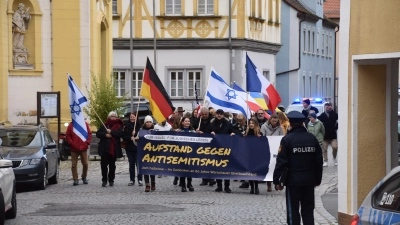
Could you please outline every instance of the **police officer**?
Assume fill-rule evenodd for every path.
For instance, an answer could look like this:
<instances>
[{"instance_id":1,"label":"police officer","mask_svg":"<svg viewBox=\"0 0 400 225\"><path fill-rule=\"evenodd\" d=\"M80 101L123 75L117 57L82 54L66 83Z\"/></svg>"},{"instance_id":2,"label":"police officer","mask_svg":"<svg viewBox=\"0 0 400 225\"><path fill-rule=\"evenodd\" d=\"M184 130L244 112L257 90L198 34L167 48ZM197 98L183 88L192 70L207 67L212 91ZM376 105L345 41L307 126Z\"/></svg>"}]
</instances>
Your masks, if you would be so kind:
<instances>
[{"instance_id":1,"label":"police officer","mask_svg":"<svg viewBox=\"0 0 400 225\"><path fill-rule=\"evenodd\" d=\"M323 161L321 148L315 136L309 133L302 125L306 117L301 113L296 111L292 111L287 114L291 127L291 129L286 136L282 138L280 145L273 177L273 181L276 190L283 190L282 182L286 187L287 222L290 225L299 225L302 218L304 225L314 225L314 210L315 204L314 187L320 185L322 177L322 169ZM301 205L301 219L299 212L299 202Z\"/></svg>"}]
</instances>

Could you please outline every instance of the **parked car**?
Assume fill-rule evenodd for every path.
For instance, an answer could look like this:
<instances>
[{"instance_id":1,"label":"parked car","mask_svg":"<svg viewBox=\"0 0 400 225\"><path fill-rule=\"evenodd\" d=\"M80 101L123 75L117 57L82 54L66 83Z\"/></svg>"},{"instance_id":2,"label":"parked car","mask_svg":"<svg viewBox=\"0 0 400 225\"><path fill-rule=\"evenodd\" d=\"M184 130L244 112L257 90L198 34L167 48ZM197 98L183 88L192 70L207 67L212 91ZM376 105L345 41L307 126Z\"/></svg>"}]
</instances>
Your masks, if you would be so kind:
<instances>
[{"instance_id":1,"label":"parked car","mask_svg":"<svg viewBox=\"0 0 400 225\"><path fill-rule=\"evenodd\" d=\"M3 159L0 154L0 224L4 224L4 219L12 219L16 217L17 213L16 187L15 176L12 167L12 161Z\"/></svg>"},{"instance_id":2,"label":"parked car","mask_svg":"<svg viewBox=\"0 0 400 225\"><path fill-rule=\"evenodd\" d=\"M144 122L145 117L148 115L152 116L152 114L149 103L147 102L141 103L143 102L139 103L134 103L133 106L133 112L137 112L140 123L143 124ZM129 114L131 111L131 104L127 104L122 107L122 114L119 116L121 117L123 121L125 121L129 120ZM158 122L153 118L154 123L156 124Z\"/></svg>"},{"instance_id":3,"label":"parked car","mask_svg":"<svg viewBox=\"0 0 400 225\"><path fill-rule=\"evenodd\" d=\"M354 215L350 225L355 225L372 224L377 225L396 224L400 224L400 166L397 166L377 184L364 200L356 215Z\"/></svg>"},{"instance_id":4,"label":"parked car","mask_svg":"<svg viewBox=\"0 0 400 225\"><path fill-rule=\"evenodd\" d=\"M49 131L42 125L37 126L19 125L4 125L0 127L0 138L1 142L0 149L0 153L4 158L12 161L14 173L16 178L16 184L20 185L29 183L37 185L38 189L43 190L46 188L47 184L57 184L59 177L59 168L60 158L57 145L51 136Z\"/></svg>"}]
</instances>

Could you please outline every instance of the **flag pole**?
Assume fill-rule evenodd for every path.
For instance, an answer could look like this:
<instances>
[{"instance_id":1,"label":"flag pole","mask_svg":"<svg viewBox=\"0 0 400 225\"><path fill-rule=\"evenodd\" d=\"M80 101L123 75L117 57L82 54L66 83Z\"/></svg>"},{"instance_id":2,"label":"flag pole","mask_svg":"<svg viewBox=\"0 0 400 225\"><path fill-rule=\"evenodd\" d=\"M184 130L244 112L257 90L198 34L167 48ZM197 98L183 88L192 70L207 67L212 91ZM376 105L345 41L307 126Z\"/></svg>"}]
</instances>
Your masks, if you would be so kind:
<instances>
[{"instance_id":1,"label":"flag pole","mask_svg":"<svg viewBox=\"0 0 400 225\"><path fill-rule=\"evenodd\" d=\"M201 107L204 107L205 103L205 101L209 85L210 79L210 75L209 77L207 84L206 92L203 99L203 106ZM200 129L200 128L202 117L200 116L199 124L198 129ZM211 68L210 73L211 75L211 73L213 70L212 66Z\"/></svg>"},{"instance_id":2,"label":"flag pole","mask_svg":"<svg viewBox=\"0 0 400 225\"><path fill-rule=\"evenodd\" d=\"M93 109L93 111L96 115L104 127L106 128L106 127L99 115L97 113L95 109L94 111L94 109L91 105L91 102L87 101L88 105L90 105L89 108L91 108L92 111ZM87 85L85 84L86 89L88 89Z\"/></svg>"},{"instance_id":3,"label":"flag pole","mask_svg":"<svg viewBox=\"0 0 400 225\"><path fill-rule=\"evenodd\" d=\"M249 107L247 101L248 103L248 98L249 92L246 92L246 102L247 108L246 113L249 113ZM247 118L246 122L247 120L247 128L248 126L248 121L249 121Z\"/></svg>"},{"instance_id":4,"label":"flag pole","mask_svg":"<svg viewBox=\"0 0 400 225\"><path fill-rule=\"evenodd\" d=\"M140 93L139 92L138 107L137 105L136 115L136 119L134 125L134 132L136 128L136 124L138 119L138 113L140 104L141 98L142 97ZM143 72L142 79L142 85L141 89L142 91L144 76L145 76L146 66L145 67L145 68ZM146 65L147 63L147 58L146 60ZM133 105L132 107L132 112L133 110Z\"/></svg>"}]
</instances>

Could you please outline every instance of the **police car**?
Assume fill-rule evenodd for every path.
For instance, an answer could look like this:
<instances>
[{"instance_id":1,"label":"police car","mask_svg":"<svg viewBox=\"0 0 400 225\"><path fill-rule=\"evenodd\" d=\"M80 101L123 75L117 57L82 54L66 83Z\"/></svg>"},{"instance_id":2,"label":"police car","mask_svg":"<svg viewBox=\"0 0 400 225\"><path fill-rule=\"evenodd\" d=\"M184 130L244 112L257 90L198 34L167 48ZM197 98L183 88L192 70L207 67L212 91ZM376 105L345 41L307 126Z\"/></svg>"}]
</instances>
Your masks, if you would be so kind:
<instances>
[{"instance_id":1,"label":"police car","mask_svg":"<svg viewBox=\"0 0 400 225\"><path fill-rule=\"evenodd\" d=\"M286 114L290 112L291 111L297 111L301 113L304 108L303 105L303 100L308 99L310 100L310 103L312 106L317 108L319 112L317 113L317 117L318 116L325 111L325 104L328 103L322 100L324 99L320 98L296 98L287 108L285 111Z\"/></svg>"},{"instance_id":2,"label":"police car","mask_svg":"<svg viewBox=\"0 0 400 225\"><path fill-rule=\"evenodd\" d=\"M377 225L396 224L400 224L400 166L397 166L377 184L364 200L356 215L353 216L351 223L351 225L357 225L372 224Z\"/></svg>"}]
</instances>

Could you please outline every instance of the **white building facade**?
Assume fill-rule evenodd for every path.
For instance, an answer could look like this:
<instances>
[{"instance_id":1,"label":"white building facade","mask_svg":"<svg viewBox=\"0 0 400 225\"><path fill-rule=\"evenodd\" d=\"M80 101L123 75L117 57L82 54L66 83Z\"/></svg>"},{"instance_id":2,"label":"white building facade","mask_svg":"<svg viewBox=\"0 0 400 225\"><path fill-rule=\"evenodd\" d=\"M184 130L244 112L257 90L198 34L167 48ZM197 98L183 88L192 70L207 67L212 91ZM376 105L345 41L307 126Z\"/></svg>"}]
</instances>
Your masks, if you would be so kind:
<instances>
[{"instance_id":1,"label":"white building facade","mask_svg":"<svg viewBox=\"0 0 400 225\"><path fill-rule=\"evenodd\" d=\"M275 85L275 56L280 48L280 13L281 0L164 0L156 1L155 10L155 16L153 16L153 0L133 1L133 18L132 22L133 38L133 73L130 75L130 15L129 0L113 0L113 60L114 76L118 95L122 96L127 93L126 98L128 102L133 95L134 102L138 100L146 58L149 58L172 101L175 107L181 106L187 111L192 111L195 99L194 86L196 82L200 101L202 101L207 88L210 71L212 67L223 77L226 82L232 84L234 81L245 89L245 63L246 51L258 68ZM155 18L156 42L156 51L154 51L154 39L153 18Z\"/></svg>"}]
</instances>

